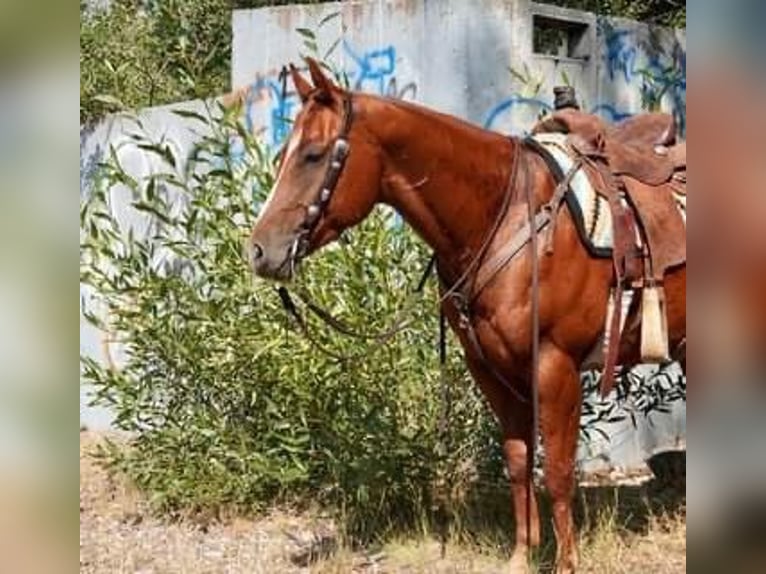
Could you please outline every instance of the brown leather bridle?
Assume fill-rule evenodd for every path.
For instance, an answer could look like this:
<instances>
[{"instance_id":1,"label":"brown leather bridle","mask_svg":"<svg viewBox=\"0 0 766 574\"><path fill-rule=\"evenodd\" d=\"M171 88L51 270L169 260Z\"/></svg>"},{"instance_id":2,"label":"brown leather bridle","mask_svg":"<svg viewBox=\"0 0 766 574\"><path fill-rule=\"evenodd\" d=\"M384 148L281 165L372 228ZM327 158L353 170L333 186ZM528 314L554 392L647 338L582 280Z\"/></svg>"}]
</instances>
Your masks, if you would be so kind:
<instances>
[{"instance_id":1,"label":"brown leather bridle","mask_svg":"<svg viewBox=\"0 0 766 574\"><path fill-rule=\"evenodd\" d=\"M318 192L316 201L308 206L306 212L306 217L299 229L298 235L293 243L290 254L290 264L293 271L295 264L308 254L311 236L317 228L319 222L326 212L343 170L350 150L349 136L353 115L353 106L351 93L346 93L343 98L343 115L341 127L332 146L330 162Z\"/></svg>"}]
</instances>

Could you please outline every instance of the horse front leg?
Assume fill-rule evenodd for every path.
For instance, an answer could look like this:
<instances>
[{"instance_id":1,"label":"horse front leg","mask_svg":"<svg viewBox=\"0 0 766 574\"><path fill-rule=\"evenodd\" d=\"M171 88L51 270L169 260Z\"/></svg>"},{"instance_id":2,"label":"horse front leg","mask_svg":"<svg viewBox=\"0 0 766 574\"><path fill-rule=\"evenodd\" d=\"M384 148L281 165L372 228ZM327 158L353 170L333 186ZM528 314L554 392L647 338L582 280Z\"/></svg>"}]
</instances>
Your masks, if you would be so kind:
<instances>
[{"instance_id":1,"label":"horse front leg","mask_svg":"<svg viewBox=\"0 0 766 574\"><path fill-rule=\"evenodd\" d=\"M540 428L545 452L544 469L546 486L551 498L554 525L557 543L556 564L556 574L574 573L578 562L576 534L572 513L572 502L575 485L575 461L580 419L581 401L580 379L575 361L566 353L549 342L541 346L539 377L539 404Z\"/></svg>"},{"instance_id":2,"label":"horse front leg","mask_svg":"<svg viewBox=\"0 0 766 574\"><path fill-rule=\"evenodd\" d=\"M481 388L501 426L503 437L503 448L509 473L515 523L515 542L510 565L512 574L525 574L529 572L529 550L538 547L540 543L540 532L538 508L533 486L530 463L532 419L530 405L521 402L487 371L481 363L468 357L468 366L475 380Z\"/></svg>"},{"instance_id":3,"label":"horse front leg","mask_svg":"<svg viewBox=\"0 0 766 574\"><path fill-rule=\"evenodd\" d=\"M508 409L512 421L503 425L503 447L509 472L511 490L513 501L516 532L514 549L511 558L511 574L529 572L529 550L539 547L540 541L540 530L538 508L532 478L532 469L530 464L531 442L531 418L528 405L518 405L516 399L509 399L512 404Z\"/></svg>"}]
</instances>

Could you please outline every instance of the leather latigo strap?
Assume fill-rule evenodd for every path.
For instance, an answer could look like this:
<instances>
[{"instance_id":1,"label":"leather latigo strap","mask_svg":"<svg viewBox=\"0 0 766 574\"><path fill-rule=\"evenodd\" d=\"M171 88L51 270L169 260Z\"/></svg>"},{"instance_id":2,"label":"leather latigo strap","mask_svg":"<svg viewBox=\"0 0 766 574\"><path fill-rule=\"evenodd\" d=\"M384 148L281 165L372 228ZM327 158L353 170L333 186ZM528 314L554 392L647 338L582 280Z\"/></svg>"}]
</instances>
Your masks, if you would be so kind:
<instances>
[{"instance_id":1,"label":"leather latigo strap","mask_svg":"<svg viewBox=\"0 0 766 574\"><path fill-rule=\"evenodd\" d=\"M613 388L620 347L622 315L622 296L624 288L627 283L640 280L643 274L642 255L635 245L636 229L634 218L631 209L623 204L619 184L605 163L587 160L602 181L600 192L607 200L613 218L613 244L612 253L615 278L613 310L606 340L605 357L601 383L601 396L607 396Z\"/></svg>"}]
</instances>

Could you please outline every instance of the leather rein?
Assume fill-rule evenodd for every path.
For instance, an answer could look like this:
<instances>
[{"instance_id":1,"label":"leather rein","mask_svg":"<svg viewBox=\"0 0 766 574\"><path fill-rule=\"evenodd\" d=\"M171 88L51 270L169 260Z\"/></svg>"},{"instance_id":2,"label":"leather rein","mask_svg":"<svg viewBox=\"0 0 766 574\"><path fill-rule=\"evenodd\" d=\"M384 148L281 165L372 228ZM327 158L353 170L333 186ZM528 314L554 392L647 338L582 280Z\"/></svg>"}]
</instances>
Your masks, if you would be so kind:
<instances>
[{"instance_id":1,"label":"leather rein","mask_svg":"<svg viewBox=\"0 0 766 574\"><path fill-rule=\"evenodd\" d=\"M488 259L487 254L508 212L518 176L522 152L525 148L537 151L529 140L517 140L510 173L497 216L474 256L458 278L447 288L441 280L442 292L438 301L439 308L449 300L459 314L459 328L464 332L476 355L490 373L520 401L537 403L534 397L526 397L488 360L478 339L472 320L472 303L481 292L508 263L531 241L536 248L536 235L552 222L563 200L564 193L568 188L569 178L559 184L551 200L535 213L533 202L533 194L528 181L524 181L529 208L528 220L501 249ZM341 127L332 146L330 161L315 202L308 206L305 219L291 250L290 262L291 268L308 253L310 237L327 209L342 173L351 148L348 138L353 121L353 101L350 93L343 97L343 118ZM333 329L346 336L382 344L409 325L412 321L405 319L414 305L405 305L389 328L374 334L358 332L312 301L308 294L298 291L297 296L311 312ZM320 350L337 359L345 359L327 350L312 337L287 288L281 285L277 290L283 305L304 333ZM420 295L437 259L435 254L429 261L412 296ZM535 332L533 346L537 345L538 318L537 289L533 287L533 320ZM533 263L533 283L537 285L537 265ZM536 377L536 369L531 370Z\"/></svg>"},{"instance_id":2,"label":"leather rein","mask_svg":"<svg viewBox=\"0 0 766 574\"><path fill-rule=\"evenodd\" d=\"M565 177L559 181L550 200L537 211L534 204L534 191L529 181L528 166L524 164L524 183L528 217L524 225L514 233L510 241L488 258L489 250L506 217L517 181L522 153L525 149L542 155L542 150L532 138L517 141L510 173L497 216L473 258L458 278L447 289L440 276L441 294L439 298L439 357L442 381L443 409L439 434L445 434L450 400L446 378L446 335L444 305L447 301L451 302L459 316L458 327L463 331L475 354L488 372L520 402L532 405L531 447L526 455L530 478L527 482L527 496L532 497L532 474L536 459L539 419L539 400L538 395L540 326L539 321L539 277L538 234L547 226L544 252L549 255L552 251L556 217L561 206L573 175L580 166L577 162ZM531 305L532 309L531 340L531 383L529 396L524 396L487 358L476 333L472 318L472 305L474 300L505 266L523 250L527 243L531 243ZM349 136L353 115L353 105L350 93L343 100L344 116L341 129L333 145L330 163L319 192L317 201L307 208L307 215L291 252L290 268L308 253L310 237L325 212L335 190L350 151ZM378 334L358 333L313 302L307 294L299 292L299 297L309 310L331 327L342 334L359 339L374 340L379 346L408 326L412 320L407 318L413 303L403 307L391 327ZM330 351L314 339L285 286L280 286L278 292L283 305L294 319L306 338L325 354L340 360L348 359ZM437 259L433 254L412 296L420 295ZM527 532L531 532L531 505L527 505ZM442 556L446 547L446 522L442 536Z\"/></svg>"},{"instance_id":3,"label":"leather rein","mask_svg":"<svg viewBox=\"0 0 766 574\"><path fill-rule=\"evenodd\" d=\"M291 248L289 263L293 272L297 263L308 254L310 238L328 207L338 183L350 151L349 135L353 118L353 105L352 96L349 92L343 99L343 121L332 147L329 165L318 192L316 201L307 207L305 219ZM407 319L411 306L402 310L390 328L376 334L360 333L350 327L314 302L306 292L297 291L297 296L311 312L339 333L351 337L364 340L372 340L381 345L409 325L412 321ZM283 306L295 320L306 338L324 353L339 360L347 360L353 357L343 357L328 350L311 336L306 323L300 315L288 289L283 285L276 289ZM429 261L415 291L415 295L422 291L435 263L435 255Z\"/></svg>"}]
</instances>

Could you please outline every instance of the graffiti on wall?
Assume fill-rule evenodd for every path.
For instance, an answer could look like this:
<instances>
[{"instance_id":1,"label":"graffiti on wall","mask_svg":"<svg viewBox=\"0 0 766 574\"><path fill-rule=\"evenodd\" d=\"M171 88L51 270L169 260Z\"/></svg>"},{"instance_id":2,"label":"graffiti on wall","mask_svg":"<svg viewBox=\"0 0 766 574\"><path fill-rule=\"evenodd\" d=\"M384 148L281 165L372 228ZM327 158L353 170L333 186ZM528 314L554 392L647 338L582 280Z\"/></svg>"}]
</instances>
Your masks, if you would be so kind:
<instances>
[{"instance_id":1,"label":"graffiti on wall","mask_svg":"<svg viewBox=\"0 0 766 574\"><path fill-rule=\"evenodd\" d=\"M284 72L280 70L270 72L266 74L258 74L247 90L243 105L244 122L247 129L250 133L257 133L259 129L256 113L258 106L268 106L268 130L265 136L269 144L275 147L280 145L289 132L290 118L294 117L296 111L299 106L299 100Z\"/></svg>"},{"instance_id":2,"label":"graffiti on wall","mask_svg":"<svg viewBox=\"0 0 766 574\"><path fill-rule=\"evenodd\" d=\"M343 44L344 51L350 58L353 64L352 69L346 70L351 86L356 90L365 91L392 98L413 100L417 99L417 85L414 81L404 82L399 87L399 80L397 76L397 65L398 61L396 49L393 45L388 45L382 48L374 49L364 52L358 52L345 40Z\"/></svg>"},{"instance_id":3,"label":"graffiti on wall","mask_svg":"<svg viewBox=\"0 0 766 574\"><path fill-rule=\"evenodd\" d=\"M514 94L508 98L501 101L487 112L483 125L484 129L495 129L500 125L507 125L513 123L506 120L510 117L515 113L520 111L524 116L538 117L543 114L550 112L553 108L551 104L543 100L536 97L526 97L520 94Z\"/></svg>"},{"instance_id":4,"label":"graffiti on wall","mask_svg":"<svg viewBox=\"0 0 766 574\"><path fill-rule=\"evenodd\" d=\"M610 122L617 122L643 111L667 110L674 115L680 133L685 135L686 117L686 52L677 40L661 42L650 34L648 40L640 35L636 28L618 29L604 20L599 27L602 53L600 64L604 71L601 88L605 99L591 103L580 100L588 112L598 115ZM515 92L491 106L481 118L481 124L485 129L509 130L515 133L521 133L539 118L553 109L553 98L539 95L536 89L533 95ZM546 86L555 84L555 78L544 78Z\"/></svg>"},{"instance_id":5,"label":"graffiti on wall","mask_svg":"<svg viewBox=\"0 0 766 574\"><path fill-rule=\"evenodd\" d=\"M99 141L89 147L92 149L86 148L88 142L94 132L94 126L84 126L80 128L80 150L81 150L79 163L80 169L80 195L81 199L87 197L90 193L100 165L104 157L104 145Z\"/></svg>"},{"instance_id":6,"label":"graffiti on wall","mask_svg":"<svg viewBox=\"0 0 766 574\"><path fill-rule=\"evenodd\" d=\"M642 110L630 110L634 113L644 110L652 111L665 109L673 113L681 134L685 133L686 119L686 50L676 38L669 44L660 40L657 35L650 30L648 38L639 34L636 28L620 28L613 25L606 19L601 18L598 30L602 48L602 64L606 72L607 81L624 89L636 91L640 96ZM601 105L614 105L614 103L606 102Z\"/></svg>"},{"instance_id":7,"label":"graffiti on wall","mask_svg":"<svg viewBox=\"0 0 766 574\"><path fill-rule=\"evenodd\" d=\"M490 109L483 122L483 128L488 129L498 129L498 127L511 125L517 126L525 125L529 122L513 122L514 118L522 118L528 120L532 118L536 119L553 111L553 102L538 98L526 97L520 94L513 94ZM610 122L616 122L631 117L632 113L619 110L612 104L598 104L589 109L590 113L598 115Z\"/></svg>"},{"instance_id":8,"label":"graffiti on wall","mask_svg":"<svg viewBox=\"0 0 766 574\"><path fill-rule=\"evenodd\" d=\"M636 66L638 53L636 45L632 38L632 32L629 30L617 30L607 24L602 24L601 29L605 31L604 36L604 45L605 51L604 58L606 68L610 81L615 81L616 77L621 75L626 83L631 83L637 72Z\"/></svg>"},{"instance_id":9,"label":"graffiti on wall","mask_svg":"<svg viewBox=\"0 0 766 574\"><path fill-rule=\"evenodd\" d=\"M685 134L686 120L686 52L679 48L674 50L671 62L666 58L654 56L650 59L648 65L642 71L641 95L646 109L659 109L664 98L669 100L675 118L681 132Z\"/></svg>"},{"instance_id":10,"label":"graffiti on wall","mask_svg":"<svg viewBox=\"0 0 766 574\"><path fill-rule=\"evenodd\" d=\"M275 149L282 145L290 131L292 120L300 107L300 101L284 70L273 70L263 74L258 74L253 82L248 86L243 104L244 123L250 133L261 135L269 146ZM346 66L340 73L346 77L353 89L393 98L413 100L417 98L418 87L416 82L402 79L397 70L400 59L394 45L390 44L366 50L360 50L353 47L348 41L343 41L343 50L347 57Z\"/></svg>"}]
</instances>

